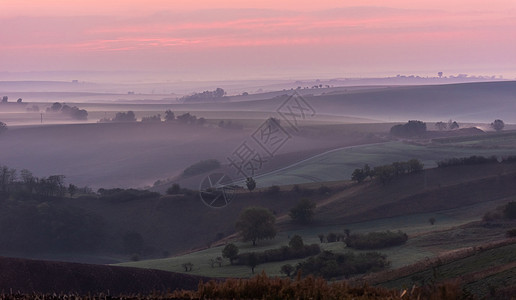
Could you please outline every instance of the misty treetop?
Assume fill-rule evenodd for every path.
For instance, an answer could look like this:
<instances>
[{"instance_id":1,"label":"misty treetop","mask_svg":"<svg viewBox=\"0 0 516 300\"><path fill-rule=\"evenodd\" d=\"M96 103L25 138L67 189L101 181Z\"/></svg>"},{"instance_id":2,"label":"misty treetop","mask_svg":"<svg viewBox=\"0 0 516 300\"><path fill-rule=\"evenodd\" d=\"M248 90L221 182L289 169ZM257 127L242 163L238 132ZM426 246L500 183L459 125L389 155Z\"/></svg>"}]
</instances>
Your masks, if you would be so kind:
<instances>
[{"instance_id":1,"label":"misty treetop","mask_svg":"<svg viewBox=\"0 0 516 300\"><path fill-rule=\"evenodd\" d=\"M221 100L226 94L226 92L221 88L216 88L215 90L211 91L205 91L200 93L196 93L180 98L180 101L185 102L201 102L208 101Z\"/></svg>"},{"instance_id":2,"label":"misty treetop","mask_svg":"<svg viewBox=\"0 0 516 300\"><path fill-rule=\"evenodd\" d=\"M79 107L74 106L72 107L66 104L62 104L58 102L56 102L46 109L47 114L48 113L60 113L62 114L70 117L77 120L87 120L88 114L87 110L82 109L77 108Z\"/></svg>"},{"instance_id":3,"label":"misty treetop","mask_svg":"<svg viewBox=\"0 0 516 300\"><path fill-rule=\"evenodd\" d=\"M410 120L405 124L401 124L393 126L390 131L391 135L401 137L419 137L425 134L427 130L427 128L426 123L416 120Z\"/></svg>"}]
</instances>

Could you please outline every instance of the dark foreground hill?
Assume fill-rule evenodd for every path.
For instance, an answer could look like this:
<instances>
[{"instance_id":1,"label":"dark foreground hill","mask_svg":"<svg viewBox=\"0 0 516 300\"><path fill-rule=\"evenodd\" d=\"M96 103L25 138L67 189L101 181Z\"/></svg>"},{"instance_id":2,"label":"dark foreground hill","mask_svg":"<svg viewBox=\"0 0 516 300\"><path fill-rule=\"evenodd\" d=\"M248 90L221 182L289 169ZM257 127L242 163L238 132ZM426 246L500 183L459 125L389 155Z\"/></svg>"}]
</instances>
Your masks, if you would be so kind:
<instances>
[{"instance_id":1,"label":"dark foreground hill","mask_svg":"<svg viewBox=\"0 0 516 300\"><path fill-rule=\"evenodd\" d=\"M0 290L4 293L63 293L92 294L101 293L115 295L160 292L173 291L179 289L196 290L200 280L206 281L210 278L206 278L156 270L98 265L32 260L0 257Z\"/></svg>"}]
</instances>

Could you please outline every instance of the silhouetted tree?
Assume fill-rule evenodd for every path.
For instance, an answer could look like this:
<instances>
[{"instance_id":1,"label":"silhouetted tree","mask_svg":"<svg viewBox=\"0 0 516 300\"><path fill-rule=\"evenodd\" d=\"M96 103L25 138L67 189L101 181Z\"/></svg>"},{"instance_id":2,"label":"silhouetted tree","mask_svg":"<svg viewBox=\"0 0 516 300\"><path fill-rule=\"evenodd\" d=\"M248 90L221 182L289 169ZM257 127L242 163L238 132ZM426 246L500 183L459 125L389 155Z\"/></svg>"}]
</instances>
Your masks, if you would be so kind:
<instances>
[{"instance_id":1,"label":"silhouetted tree","mask_svg":"<svg viewBox=\"0 0 516 300\"><path fill-rule=\"evenodd\" d=\"M367 176L365 173L363 169L360 169L358 168L354 170L351 176L351 178L352 180L357 182L358 183L362 182L363 180L367 178Z\"/></svg>"},{"instance_id":2,"label":"silhouetted tree","mask_svg":"<svg viewBox=\"0 0 516 300\"><path fill-rule=\"evenodd\" d=\"M233 264L233 262L238 256L238 254L239 250L237 246L231 243L229 244L227 244L222 251L222 256L230 260L230 264Z\"/></svg>"},{"instance_id":3,"label":"silhouetted tree","mask_svg":"<svg viewBox=\"0 0 516 300\"><path fill-rule=\"evenodd\" d=\"M297 235L295 235L290 239L289 243L289 247L290 247L295 250L298 250L303 248L304 246L304 244L301 236Z\"/></svg>"},{"instance_id":4,"label":"silhouetted tree","mask_svg":"<svg viewBox=\"0 0 516 300\"><path fill-rule=\"evenodd\" d=\"M288 277L290 277L292 273L293 273L295 269L292 265L288 264L286 264L282 266L280 270L280 273L284 274Z\"/></svg>"},{"instance_id":5,"label":"silhouetted tree","mask_svg":"<svg viewBox=\"0 0 516 300\"><path fill-rule=\"evenodd\" d=\"M69 184L68 189L68 193L70 194L70 198L73 198L73 195L76 194L77 190L77 186L76 186L73 184Z\"/></svg>"},{"instance_id":6,"label":"silhouetted tree","mask_svg":"<svg viewBox=\"0 0 516 300\"><path fill-rule=\"evenodd\" d=\"M435 123L435 127L440 131L446 130L447 128L447 124L444 122L440 121L440 122Z\"/></svg>"},{"instance_id":7,"label":"silhouetted tree","mask_svg":"<svg viewBox=\"0 0 516 300\"><path fill-rule=\"evenodd\" d=\"M448 122L448 126L447 126L449 130L454 130L459 128L460 127L458 123L457 122L450 119Z\"/></svg>"},{"instance_id":8,"label":"silhouetted tree","mask_svg":"<svg viewBox=\"0 0 516 300\"><path fill-rule=\"evenodd\" d=\"M410 120L405 124L401 125L396 125L391 128L390 133L393 135L403 137L415 137L423 135L427 130L426 123L416 120Z\"/></svg>"},{"instance_id":9,"label":"silhouetted tree","mask_svg":"<svg viewBox=\"0 0 516 300\"><path fill-rule=\"evenodd\" d=\"M246 180L246 185L249 191L252 192L256 187L256 181L251 177L247 177Z\"/></svg>"},{"instance_id":10,"label":"silhouetted tree","mask_svg":"<svg viewBox=\"0 0 516 300\"><path fill-rule=\"evenodd\" d=\"M257 240L266 239L271 239L275 237L277 232L275 226L275 218L271 211L268 209L260 207L249 207L242 212L239 217L236 224L236 229L239 231L243 238L243 241L252 241L254 247Z\"/></svg>"},{"instance_id":11,"label":"silhouetted tree","mask_svg":"<svg viewBox=\"0 0 516 300\"><path fill-rule=\"evenodd\" d=\"M8 127L5 123L1 122L0 123L0 134L1 134L6 131L7 131Z\"/></svg>"},{"instance_id":12,"label":"silhouetted tree","mask_svg":"<svg viewBox=\"0 0 516 300\"><path fill-rule=\"evenodd\" d=\"M302 198L299 202L295 207L290 210L289 215L294 222L301 224L308 224L312 222L315 213L316 203L306 198Z\"/></svg>"},{"instance_id":13,"label":"silhouetted tree","mask_svg":"<svg viewBox=\"0 0 516 300\"><path fill-rule=\"evenodd\" d=\"M173 112L170 109L165 112L165 121L168 122L173 121L175 120L175 116Z\"/></svg>"},{"instance_id":14,"label":"silhouetted tree","mask_svg":"<svg viewBox=\"0 0 516 300\"><path fill-rule=\"evenodd\" d=\"M496 119L495 121L491 123L491 127L495 130L498 131L502 131L505 125L503 121L499 119Z\"/></svg>"},{"instance_id":15,"label":"silhouetted tree","mask_svg":"<svg viewBox=\"0 0 516 300\"><path fill-rule=\"evenodd\" d=\"M253 274L254 274L254 270L256 266L257 266L259 262L258 263L258 258L256 254L257 253L252 252L248 254L247 260L247 264L251 269Z\"/></svg>"}]
</instances>

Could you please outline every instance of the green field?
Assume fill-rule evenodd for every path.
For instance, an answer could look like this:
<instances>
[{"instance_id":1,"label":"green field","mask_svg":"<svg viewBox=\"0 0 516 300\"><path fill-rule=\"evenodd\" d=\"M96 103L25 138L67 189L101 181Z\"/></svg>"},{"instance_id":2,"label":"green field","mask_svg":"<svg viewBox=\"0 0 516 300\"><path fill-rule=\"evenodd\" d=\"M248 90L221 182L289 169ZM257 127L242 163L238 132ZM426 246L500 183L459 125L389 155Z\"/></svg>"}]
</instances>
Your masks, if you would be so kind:
<instances>
[{"instance_id":1,"label":"green field","mask_svg":"<svg viewBox=\"0 0 516 300\"><path fill-rule=\"evenodd\" d=\"M442 250L456 249L468 246L472 243L480 243L484 239L489 242L493 237L488 235L474 236L475 241L467 241L468 230L457 229L458 226L480 219L488 207L495 207L511 199L500 199L500 200L483 203L459 209L389 218L344 225L311 227L302 229L283 231L279 232L274 240L260 241L255 248L250 243L234 242L239 248L240 253L251 252L257 252L288 245L289 238L296 234L301 235L306 245L316 243L321 245L321 250L330 250L338 253L346 251L361 252L347 248L343 242L321 243L318 238L318 234L341 233L346 229L359 233L390 230L394 231L401 230L409 234L409 241L404 245L380 250L391 263L392 269L408 265L420 260L437 255ZM246 266L233 266L225 259L222 267L211 267L210 260L222 255L223 246L218 246L186 254L163 259L149 260L123 263L118 265L178 272L184 272L183 263L191 262L195 265L189 274L201 275L212 277L239 277L243 278L252 276L250 268ZM287 264L295 265L303 259L262 264L256 267L255 272L265 271L268 276L285 276L279 272L282 265ZM446 239L446 234L466 237L464 238ZM428 221L429 217L434 217L436 221L435 225L430 225ZM444 236L445 240L440 239L436 241L436 237L440 238ZM434 244L441 244L437 248Z\"/></svg>"},{"instance_id":2,"label":"green field","mask_svg":"<svg viewBox=\"0 0 516 300\"><path fill-rule=\"evenodd\" d=\"M516 148L510 147L467 147L463 145L447 144L431 144L427 146L409 144L396 141L383 143L342 148L324 153L282 169L255 177L259 187L278 185L297 184L311 182L322 182L344 180L349 180L354 169L363 167L364 164L368 164L372 167L391 163L397 161L405 161L415 158L423 162L426 168L436 167L436 162L444 159L456 157L466 157L474 155L483 156L494 156L502 157L516 154ZM482 143L492 145L496 144L499 140L499 136L494 135L492 139L481 139ZM516 136L511 135L504 138L504 144L510 143L509 139L516 141Z\"/></svg>"}]
</instances>

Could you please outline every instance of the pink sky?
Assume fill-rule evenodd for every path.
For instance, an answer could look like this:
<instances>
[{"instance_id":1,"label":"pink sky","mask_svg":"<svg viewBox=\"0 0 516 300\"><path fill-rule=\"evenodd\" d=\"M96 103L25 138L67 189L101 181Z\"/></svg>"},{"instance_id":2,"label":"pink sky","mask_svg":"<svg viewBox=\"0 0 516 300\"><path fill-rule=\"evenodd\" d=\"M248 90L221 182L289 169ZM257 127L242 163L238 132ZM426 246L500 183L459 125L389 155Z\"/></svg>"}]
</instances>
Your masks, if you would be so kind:
<instances>
[{"instance_id":1,"label":"pink sky","mask_svg":"<svg viewBox=\"0 0 516 300\"><path fill-rule=\"evenodd\" d=\"M220 1L149 1L0 0L0 72L63 71L112 71L147 72L159 74L165 79L198 79L279 78L311 78L379 76L402 74L433 75L442 70L446 74L503 75L508 78L516 78L516 1L505 0L481 1L448 0L444 1L334 1L330 0L310 1Z\"/></svg>"}]
</instances>

